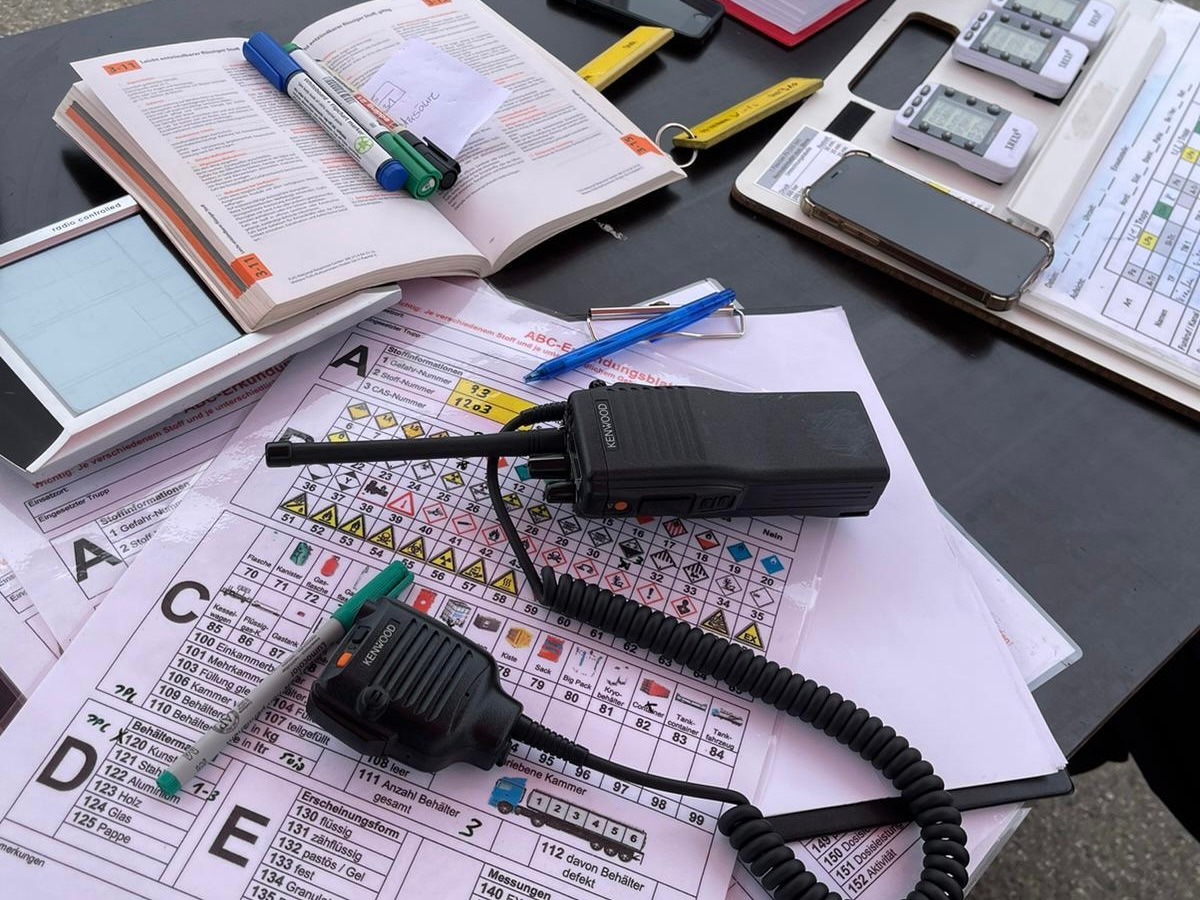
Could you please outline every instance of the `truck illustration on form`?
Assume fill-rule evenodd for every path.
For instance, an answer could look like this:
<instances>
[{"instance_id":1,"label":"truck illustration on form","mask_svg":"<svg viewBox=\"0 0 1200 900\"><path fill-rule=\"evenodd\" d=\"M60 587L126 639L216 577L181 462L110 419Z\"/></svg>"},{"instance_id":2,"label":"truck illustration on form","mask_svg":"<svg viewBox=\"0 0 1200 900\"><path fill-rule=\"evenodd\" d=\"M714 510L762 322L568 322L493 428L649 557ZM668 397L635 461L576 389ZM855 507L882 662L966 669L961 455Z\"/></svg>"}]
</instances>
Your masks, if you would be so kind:
<instances>
[{"instance_id":1,"label":"truck illustration on form","mask_svg":"<svg viewBox=\"0 0 1200 900\"><path fill-rule=\"evenodd\" d=\"M527 790L526 778L502 777L495 784L488 802L502 814L525 815L536 828L547 827L562 831L587 841L592 849L628 862L644 856L645 832L607 818L536 789Z\"/></svg>"}]
</instances>

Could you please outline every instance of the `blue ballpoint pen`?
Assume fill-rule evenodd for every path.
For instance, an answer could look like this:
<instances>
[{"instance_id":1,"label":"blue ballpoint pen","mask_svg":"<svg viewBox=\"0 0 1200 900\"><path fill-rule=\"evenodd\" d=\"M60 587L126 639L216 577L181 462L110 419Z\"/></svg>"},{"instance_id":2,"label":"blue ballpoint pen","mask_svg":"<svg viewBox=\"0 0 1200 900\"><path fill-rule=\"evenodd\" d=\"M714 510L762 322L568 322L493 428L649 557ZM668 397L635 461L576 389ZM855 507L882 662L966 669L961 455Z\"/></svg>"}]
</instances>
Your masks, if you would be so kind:
<instances>
[{"instance_id":1,"label":"blue ballpoint pen","mask_svg":"<svg viewBox=\"0 0 1200 900\"><path fill-rule=\"evenodd\" d=\"M722 290L687 304L679 308L639 323L541 364L524 376L526 383L557 376L563 372L579 367L588 362L628 347L636 343L675 331L706 318L717 310L734 302L735 296L733 290Z\"/></svg>"}]
</instances>

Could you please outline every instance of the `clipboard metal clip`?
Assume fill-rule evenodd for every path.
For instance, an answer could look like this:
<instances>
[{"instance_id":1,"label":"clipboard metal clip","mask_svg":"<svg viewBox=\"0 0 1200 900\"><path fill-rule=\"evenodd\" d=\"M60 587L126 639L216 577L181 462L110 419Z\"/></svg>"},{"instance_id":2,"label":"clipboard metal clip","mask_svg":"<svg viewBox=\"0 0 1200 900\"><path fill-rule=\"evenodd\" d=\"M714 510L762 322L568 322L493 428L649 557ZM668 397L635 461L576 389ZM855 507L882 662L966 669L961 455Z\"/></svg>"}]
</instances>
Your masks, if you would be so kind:
<instances>
[{"instance_id":1,"label":"clipboard metal clip","mask_svg":"<svg viewBox=\"0 0 1200 900\"><path fill-rule=\"evenodd\" d=\"M594 340L600 340L595 328L595 322L628 319L645 320L653 318L680 308L665 301L656 301L646 305L627 307L606 307L589 309L587 319L588 328ZM667 337L685 337L697 339L723 339L740 338L746 334L746 319L743 307L736 300L728 306L718 309L707 318L731 318L733 322L729 331L705 332L678 331L654 335L654 340Z\"/></svg>"}]
</instances>

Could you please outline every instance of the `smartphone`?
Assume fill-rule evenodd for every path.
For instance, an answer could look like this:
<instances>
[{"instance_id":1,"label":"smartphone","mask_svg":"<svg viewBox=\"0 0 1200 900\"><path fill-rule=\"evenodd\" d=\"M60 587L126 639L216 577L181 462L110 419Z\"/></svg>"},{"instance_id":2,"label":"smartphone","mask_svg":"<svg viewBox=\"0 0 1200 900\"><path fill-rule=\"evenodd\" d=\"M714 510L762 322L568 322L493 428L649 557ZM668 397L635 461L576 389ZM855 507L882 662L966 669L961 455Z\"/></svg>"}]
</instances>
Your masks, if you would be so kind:
<instances>
[{"instance_id":1,"label":"smartphone","mask_svg":"<svg viewBox=\"0 0 1200 900\"><path fill-rule=\"evenodd\" d=\"M708 36L724 13L724 7L716 0L566 0L573 5L637 25L648 25L670 28L680 37L696 40L700 40Z\"/></svg>"},{"instance_id":2,"label":"smartphone","mask_svg":"<svg viewBox=\"0 0 1200 900\"><path fill-rule=\"evenodd\" d=\"M993 310L1009 310L1053 257L1053 246L1047 238L1029 233L863 151L851 151L804 191L800 204L805 215L827 222L946 285Z\"/></svg>"}]
</instances>

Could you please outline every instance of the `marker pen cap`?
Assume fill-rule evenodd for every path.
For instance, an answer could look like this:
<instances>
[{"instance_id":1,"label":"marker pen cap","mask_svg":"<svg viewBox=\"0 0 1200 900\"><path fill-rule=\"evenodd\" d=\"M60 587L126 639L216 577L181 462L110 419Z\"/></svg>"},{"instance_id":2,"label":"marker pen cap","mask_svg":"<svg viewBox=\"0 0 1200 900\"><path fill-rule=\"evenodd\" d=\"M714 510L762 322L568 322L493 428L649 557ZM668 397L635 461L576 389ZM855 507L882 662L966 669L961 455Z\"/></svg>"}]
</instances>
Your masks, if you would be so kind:
<instances>
[{"instance_id":1,"label":"marker pen cap","mask_svg":"<svg viewBox=\"0 0 1200 900\"><path fill-rule=\"evenodd\" d=\"M375 174L376 182L387 191L397 191L404 188L409 178L409 174L406 168L395 160L388 160L379 166Z\"/></svg>"},{"instance_id":2,"label":"marker pen cap","mask_svg":"<svg viewBox=\"0 0 1200 900\"><path fill-rule=\"evenodd\" d=\"M298 64L266 33L260 31L251 36L242 46L243 55L260 73L269 82L281 92L285 92L287 84L291 77L302 71Z\"/></svg>"},{"instance_id":3,"label":"marker pen cap","mask_svg":"<svg viewBox=\"0 0 1200 900\"><path fill-rule=\"evenodd\" d=\"M418 176L413 179L414 184L409 185L409 192L418 199L426 199L436 192L439 186L436 178L432 176L428 176L422 177Z\"/></svg>"}]
</instances>

